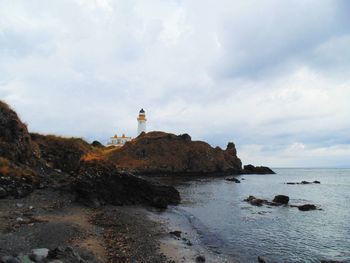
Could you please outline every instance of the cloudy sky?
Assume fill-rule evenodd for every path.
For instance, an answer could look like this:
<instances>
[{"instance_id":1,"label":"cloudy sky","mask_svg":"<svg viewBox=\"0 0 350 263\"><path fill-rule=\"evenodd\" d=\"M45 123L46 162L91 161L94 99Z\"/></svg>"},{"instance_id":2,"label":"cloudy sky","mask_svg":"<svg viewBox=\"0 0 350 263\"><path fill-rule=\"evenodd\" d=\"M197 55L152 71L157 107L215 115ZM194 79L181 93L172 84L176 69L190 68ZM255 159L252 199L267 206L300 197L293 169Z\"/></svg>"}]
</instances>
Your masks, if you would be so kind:
<instances>
[{"instance_id":1,"label":"cloudy sky","mask_svg":"<svg viewBox=\"0 0 350 263\"><path fill-rule=\"evenodd\" d=\"M146 110L149 130L162 130L178 134L188 133L196 140L207 140L211 145L225 147L228 141L235 141L243 163L266 164L274 167L319 166L350 166L350 2L333 0L250 1L214 0L27 0L0 0L0 98L12 105L32 131L82 137L90 141L96 138L104 143L111 134L124 132L132 136L136 135L136 118L141 106Z\"/></svg>"}]
</instances>

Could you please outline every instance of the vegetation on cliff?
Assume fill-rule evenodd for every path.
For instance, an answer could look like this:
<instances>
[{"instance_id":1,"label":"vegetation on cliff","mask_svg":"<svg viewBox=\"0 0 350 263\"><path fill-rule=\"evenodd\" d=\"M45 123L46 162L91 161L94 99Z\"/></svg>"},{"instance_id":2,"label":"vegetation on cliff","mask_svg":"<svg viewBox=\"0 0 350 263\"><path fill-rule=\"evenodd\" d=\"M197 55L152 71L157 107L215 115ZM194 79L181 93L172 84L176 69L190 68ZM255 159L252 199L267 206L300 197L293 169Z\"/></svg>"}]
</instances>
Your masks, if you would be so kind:
<instances>
[{"instance_id":1,"label":"vegetation on cliff","mask_svg":"<svg viewBox=\"0 0 350 263\"><path fill-rule=\"evenodd\" d=\"M207 143L200 141L192 141L190 136L186 134L177 136L173 134L162 132L150 132L148 133L143 133L132 141L127 143L120 149L109 150L105 152L104 158L112 162L118 168L140 174L240 174L242 169L242 164L236 153L235 144L229 143L225 151L218 147L214 148Z\"/></svg>"}]
</instances>

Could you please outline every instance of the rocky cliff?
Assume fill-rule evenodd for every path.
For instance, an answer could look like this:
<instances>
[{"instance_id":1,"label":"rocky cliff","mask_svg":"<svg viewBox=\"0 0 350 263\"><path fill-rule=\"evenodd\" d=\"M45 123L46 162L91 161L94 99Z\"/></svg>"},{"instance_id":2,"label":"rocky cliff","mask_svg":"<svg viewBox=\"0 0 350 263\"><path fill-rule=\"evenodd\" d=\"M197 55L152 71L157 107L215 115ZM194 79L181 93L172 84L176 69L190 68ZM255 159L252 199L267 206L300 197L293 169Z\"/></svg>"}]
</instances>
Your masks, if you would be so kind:
<instances>
[{"instance_id":1,"label":"rocky cliff","mask_svg":"<svg viewBox=\"0 0 350 263\"><path fill-rule=\"evenodd\" d=\"M242 172L242 164L237 155L234 143L229 143L225 151L218 147L214 148L202 141L192 141L190 136L186 134L176 136L176 135L163 132L150 132L148 133L143 133L138 137L132 141L127 143L120 149L110 150L105 154L105 158L113 163L120 169L131 171L138 174L152 174L156 175L173 174L239 174Z\"/></svg>"},{"instance_id":2,"label":"rocky cliff","mask_svg":"<svg viewBox=\"0 0 350 263\"><path fill-rule=\"evenodd\" d=\"M35 145L32 142L26 126L19 118L17 114L5 103L0 101L0 156L7 159L12 162L18 164L33 164L37 159L37 154Z\"/></svg>"},{"instance_id":3,"label":"rocky cliff","mask_svg":"<svg viewBox=\"0 0 350 263\"><path fill-rule=\"evenodd\" d=\"M25 124L21 121L16 113L6 104L0 101L0 199L9 196L21 198L29 194L37 188L46 187L56 190L67 191L76 195L77 199L86 203L92 200L96 203L121 205L126 204L144 204L164 208L169 204L177 204L180 199L178 191L172 187L164 186L149 182L130 174L120 173L109 160L91 161L83 161L82 157L93 153L102 151L102 145L93 146L78 138L66 138L50 135L30 134Z\"/></svg>"}]
</instances>

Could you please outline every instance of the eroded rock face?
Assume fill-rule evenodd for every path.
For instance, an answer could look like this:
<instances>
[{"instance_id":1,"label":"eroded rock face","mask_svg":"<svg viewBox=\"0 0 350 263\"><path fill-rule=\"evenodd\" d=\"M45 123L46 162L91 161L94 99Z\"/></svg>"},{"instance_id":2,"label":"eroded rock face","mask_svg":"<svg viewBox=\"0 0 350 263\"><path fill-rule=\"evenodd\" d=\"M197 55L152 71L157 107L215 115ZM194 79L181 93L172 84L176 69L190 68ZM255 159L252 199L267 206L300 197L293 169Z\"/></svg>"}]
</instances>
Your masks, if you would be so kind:
<instances>
[{"instance_id":1,"label":"eroded rock face","mask_svg":"<svg viewBox=\"0 0 350 263\"><path fill-rule=\"evenodd\" d=\"M177 136L176 135L162 132L151 132L146 134L144 133L131 142L126 143L122 148L112 151L107 155L107 159L115 164L118 168L141 174L233 174L240 174L242 170L241 160L237 157L234 143L229 143L227 149L223 150L218 147L214 148L202 141L192 141L190 136L186 134Z\"/></svg>"},{"instance_id":2,"label":"eroded rock face","mask_svg":"<svg viewBox=\"0 0 350 263\"><path fill-rule=\"evenodd\" d=\"M152 183L127 173L121 173L109 163L102 161L84 161L81 165L73 189L76 193L78 201L80 201L94 206L98 206L106 203L114 205L121 205L144 204L160 208L166 208L168 204L178 204L180 201L180 196L178 191L173 187Z\"/></svg>"},{"instance_id":3,"label":"eroded rock face","mask_svg":"<svg viewBox=\"0 0 350 263\"><path fill-rule=\"evenodd\" d=\"M69 173L73 172L78 169L80 162L81 157L92 151L93 147L85 141L79 138L67 138L50 135L43 135L31 133L32 140L37 144L39 148L40 158L45 159L46 164L52 168L61 170L65 172Z\"/></svg>"},{"instance_id":4,"label":"eroded rock face","mask_svg":"<svg viewBox=\"0 0 350 263\"><path fill-rule=\"evenodd\" d=\"M270 167L260 166L254 166L250 164L249 165L245 165L243 170L243 174L274 174L276 173L269 168Z\"/></svg>"},{"instance_id":5,"label":"eroded rock face","mask_svg":"<svg viewBox=\"0 0 350 263\"><path fill-rule=\"evenodd\" d=\"M25 124L21 121L16 113L6 104L0 101L0 198L4 198L8 196L13 196L17 198L23 197L32 192L38 180L38 176L36 172L32 167L39 168L40 161L37 155L37 150L36 146L32 141Z\"/></svg>"},{"instance_id":6,"label":"eroded rock face","mask_svg":"<svg viewBox=\"0 0 350 263\"><path fill-rule=\"evenodd\" d=\"M5 158L14 163L19 164L33 164L36 159L35 152L35 148L32 142L26 126L19 118L17 114L6 104L0 101L0 156Z\"/></svg>"}]
</instances>

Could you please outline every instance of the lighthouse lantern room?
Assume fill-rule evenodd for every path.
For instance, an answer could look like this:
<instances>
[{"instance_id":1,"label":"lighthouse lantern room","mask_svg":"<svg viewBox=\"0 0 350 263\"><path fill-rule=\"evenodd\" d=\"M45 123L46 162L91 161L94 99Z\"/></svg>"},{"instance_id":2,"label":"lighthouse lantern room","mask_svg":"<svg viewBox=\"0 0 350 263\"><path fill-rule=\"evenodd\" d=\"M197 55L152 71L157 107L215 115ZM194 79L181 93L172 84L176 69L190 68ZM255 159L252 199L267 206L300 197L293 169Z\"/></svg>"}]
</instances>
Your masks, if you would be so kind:
<instances>
[{"instance_id":1,"label":"lighthouse lantern room","mask_svg":"<svg viewBox=\"0 0 350 263\"><path fill-rule=\"evenodd\" d=\"M146 132L146 121L147 121L144 109L141 109L139 113L139 115L137 119L138 123L138 131L137 135L139 135L143 132Z\"/></svg>"}]
</instances>

